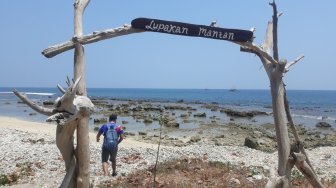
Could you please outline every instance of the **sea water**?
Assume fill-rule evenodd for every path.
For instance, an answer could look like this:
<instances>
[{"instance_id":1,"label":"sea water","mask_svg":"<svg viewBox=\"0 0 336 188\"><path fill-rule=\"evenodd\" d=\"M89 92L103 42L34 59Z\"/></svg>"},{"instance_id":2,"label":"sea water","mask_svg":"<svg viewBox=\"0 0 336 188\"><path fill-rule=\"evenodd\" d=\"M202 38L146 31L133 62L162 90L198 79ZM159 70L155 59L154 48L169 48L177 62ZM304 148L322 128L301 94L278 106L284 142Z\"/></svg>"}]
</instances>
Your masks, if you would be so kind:
<instances>
[{"instance_id":1,"label":"sea water","mask_svg":"<svg viewBox=\"0 0 336 188\"><path fill-rule=\"evenodd\" d=\"M107 88L87 88L88 96L92 98L98 98L118 100L144 100L160 102L164 103L169 102L180 102L196 104L199 103L214 103L222 106L239 110L256 110L272 112L271 105L271 95L269 90L238 90L233 92L225 89L129 89ZM316 123L323 120L327 122L336 128L336 91L312 90L288 90L287 94L292 114L296 123L299 123L309 127L314 127ZM22 103L18 103L19 99L11 92L14 88L0 88L0 116L6 116L15 117L28 120L37 121L44 121L46 117L42 115L29 115L29 113L34 113L34 111ZM21 92L25 92L30 99L38 103L47 100L54 100L61 95L57 88L15 88ZM259 124L266 123L273 123L272 117L268 117L257 121Z\"/></svg>"}]
</instances>

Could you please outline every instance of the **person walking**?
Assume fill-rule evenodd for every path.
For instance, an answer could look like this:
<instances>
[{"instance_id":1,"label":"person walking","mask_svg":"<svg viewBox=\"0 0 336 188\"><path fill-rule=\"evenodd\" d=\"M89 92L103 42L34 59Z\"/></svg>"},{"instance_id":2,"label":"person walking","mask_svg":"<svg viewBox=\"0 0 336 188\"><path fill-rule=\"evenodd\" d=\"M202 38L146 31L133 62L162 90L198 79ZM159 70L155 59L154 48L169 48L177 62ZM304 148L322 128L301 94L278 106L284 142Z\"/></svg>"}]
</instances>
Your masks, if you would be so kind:
<instances>
[{"instance_id":1,"label":"person walking","mask_svg":"<svg viewBox=\"0 0 336 188\"><path fill-rule=\"evenodd\" d=\"M104 134L104 141L102 147L102 153L101 157L102 161L102 165L103 171L105 176L108 176L108 159L111 161L112 165L112 176L116 176L117 175L116 168L116 159L118 148L118 144L123 140L124 136L123 137L124 131L120 125L117 125L116 121L117 119L117 115L113 114L109 116L109 122L101 126L96 136L96 141L99 142L100 140L100 136Z\"/></svg>"}]
</instances>

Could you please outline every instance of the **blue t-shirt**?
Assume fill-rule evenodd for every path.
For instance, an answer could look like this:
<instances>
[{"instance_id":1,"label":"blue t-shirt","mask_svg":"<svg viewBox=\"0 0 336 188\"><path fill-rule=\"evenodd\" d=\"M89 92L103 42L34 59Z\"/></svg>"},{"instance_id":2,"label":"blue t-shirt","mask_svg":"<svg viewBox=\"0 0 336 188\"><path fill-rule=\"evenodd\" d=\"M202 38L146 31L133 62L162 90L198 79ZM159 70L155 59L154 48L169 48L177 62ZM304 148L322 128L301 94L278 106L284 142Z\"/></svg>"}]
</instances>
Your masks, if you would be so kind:
<instances>
[{"instance_id":1,"label":"blue t-shirt","mask_svg":"<svg viewBox=\"0 0 336 188\"><path fill-rule=\"evenodd\" d=\"M114 122L109 122L109 123L102 125L99 130L99 133L103 134L105 137L106 132L108 131L108 127L111 126L116 126L116 128L115 128L118 135L124 134L124 131L120 125L118 125Z\"/></svg>"}]
</instances>

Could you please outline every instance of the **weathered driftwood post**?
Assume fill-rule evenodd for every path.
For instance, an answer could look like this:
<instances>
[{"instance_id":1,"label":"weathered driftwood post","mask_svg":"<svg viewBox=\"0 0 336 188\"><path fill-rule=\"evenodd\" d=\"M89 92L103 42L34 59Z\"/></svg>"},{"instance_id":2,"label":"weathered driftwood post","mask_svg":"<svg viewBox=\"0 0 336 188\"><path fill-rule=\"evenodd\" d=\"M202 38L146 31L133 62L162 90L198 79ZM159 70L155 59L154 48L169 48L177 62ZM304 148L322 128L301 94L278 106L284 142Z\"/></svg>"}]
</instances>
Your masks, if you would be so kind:
<instances>
[{"instance_id":1,"label":"weathered driftwood post","mask_svg":"<svg viewBox=\"0 0 336 188\"><path fill-rule=\"evenodd\" d=\"M74 33L73 42L75 50L74 55L74 78L72 83L68 77L67 83L68 85L67 91L58 85L59 90L63 93L63 96L58 98L55 102L54 108L52 109L45 108L36 104L31 101L24 95L15 90L14 93L23 101L33 109L38 112L45 115L50 116L46 121L57 121L56 138L56 144L60 151L65 162L66 174L60 187L75 187L88 188L90 184L89 166L90 162L89 137L89 133L88 124L90 115L95 107L87 96L85 78L85 72L84 49L82 44L76 40L81 37L82 37L83 33L82 19L85 8L89 4L89 0L75 0L74 7ZM74 132L77 128L77 148L74 147Z\"/></svg>"},{"instance_id":2,"label":"weathered driftwood post","mask_svg":"<svg viewBox=\"0 0 336 188\"><path fill-rule=\"evenodd\" d=\"M86 113L88 114L83 114L83 117L78 120L77 131L77 144L76 153L78 162L77 163L78 174L77 177L77 187L89 187L90 182L89 167L90 161L89 138L89 129L88 127L90 114ZM77 94L81 96L87 96L86 88L85 75L85 70L84 49L83 45L79 43L75 43L74 62L74 80L80 77L82 78L79 83L78 86ZM83 37L83 17L84 11L88 4L89 4L90 0L76 0L74 4L74 33L75 37Z\"/></svg>"},{"instance_id":3,"label":"weathered driftwood post","mask_svg":"<svg viewBox=\"0 0 336 188\"><path fill-rule=\"evenodd\" d=\"M269 181L266 187L291 187L291 170L295 164L302 173L303 173L314 187L323 187L313 170L305 153L303 148L300 149L302 153L296 153L297 151L292 151L290 145L287 123L287 118L294 133L297 143L293 143L300 146L300 142L297 136L295 128L289 111L287 98L285 91L285 85L282 78L289 69L289 67L296 63L304 57L302 56L287 65L287 60L279 60L278 49L278 41L277 28L278 18L282 15L277 13L277 8L274 1L270 4L273 9L273 14L272 21L268 23L265 39L264 43L260 47L250 43L240 43L241 47L241 51L253 53L257 55L261 60L266 71L270 81L274 122L276 131L278 152L278 176ZM273 51L273 58L271 55L271 51Z\"/></svg>"}]
</instances>

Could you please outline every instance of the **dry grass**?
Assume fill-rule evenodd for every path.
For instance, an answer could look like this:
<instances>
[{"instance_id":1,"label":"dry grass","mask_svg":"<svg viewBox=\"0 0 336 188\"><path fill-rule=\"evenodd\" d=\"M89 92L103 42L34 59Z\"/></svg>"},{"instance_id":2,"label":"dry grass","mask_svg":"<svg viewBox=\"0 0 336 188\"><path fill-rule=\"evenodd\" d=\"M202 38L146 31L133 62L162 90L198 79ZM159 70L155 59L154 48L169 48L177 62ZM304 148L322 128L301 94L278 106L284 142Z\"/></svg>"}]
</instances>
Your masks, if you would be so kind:
<instances>
[{"instance_id":1,"label":"dry grass","mask_svg":"<svg viewBox=\"0 0 336 188\"><path fill-rule=\"evenodd\" d=\"M253 187L265 187L268 180L264 179L257 180L252 178L253 175L260 173L265 173L260 169L251 169L244 167L235 166L218 162L208 162L208 160L184 158L183 159L175 160L158 164L156 183L155 187L176 188L188 188L207 187L211 188L224 187L234 188L242 187L246 188ZM101 183L98 187L104 188L107 187L119 187L123 188L134 187L144 187L148 188L153 187L153 166L145 170L138 171L125 177L120 177L116 180L111 180ZM302 188L311 187L307 179L301 176L293 176L293 187L298 188ZM326 181L322 180L322 183L329 188L336 188L336 181Z\"/></svg>"},{"instance_id":2,"label":"dry grass","mask_svg":"<svg viewBox=\"0 0 336 188\"><path fill-rule=\"evenodd\" d=\"M185 188L204 187L264 187L267 181L266 179L256 180L252 179L253 171L245 167L241 168L235 167L231 165L215 162L210 162L199 159L191 159L185 158L180 160L176 160L159 164L156 179L156 187L181 187ZM153 167L148 168L150 169L136 172L126 177L121 177L116 180L107 181L98 186L100 187L153 187Z\"/></svg>"}]
</instances>

